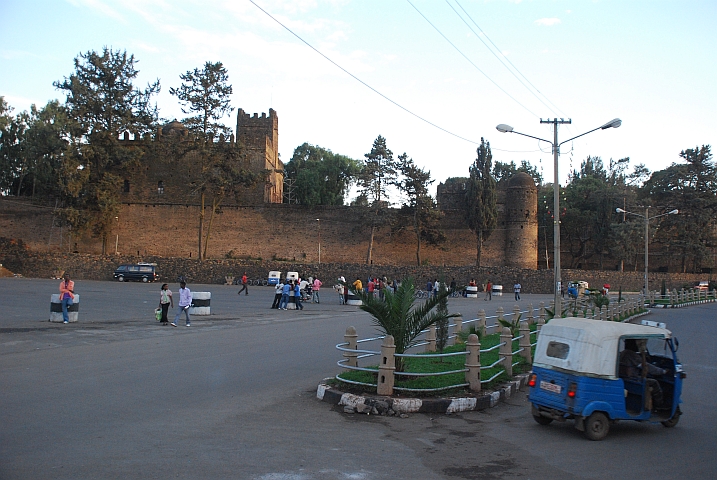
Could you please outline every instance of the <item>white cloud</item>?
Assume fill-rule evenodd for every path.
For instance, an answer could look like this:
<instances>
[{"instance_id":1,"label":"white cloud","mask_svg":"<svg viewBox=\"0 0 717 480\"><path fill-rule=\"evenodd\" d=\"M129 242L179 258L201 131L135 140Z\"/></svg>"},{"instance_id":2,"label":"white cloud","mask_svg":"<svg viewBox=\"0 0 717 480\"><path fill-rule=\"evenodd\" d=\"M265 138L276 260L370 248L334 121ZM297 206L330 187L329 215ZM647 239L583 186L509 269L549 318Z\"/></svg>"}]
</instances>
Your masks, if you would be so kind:
<instances>
[{"instance_id":1,"label":"white cloud","mask_svg":"<svg viewBox=\"0 0 717 480\"><path fill-rule=\"evenodd\" d=\"M89 7L89 8L97 11L103 15L114 19L120 21L125 22L125 18L116 10L105 3L99 0L68 0L71 4L77 7Z\"/></svg>"},{"instance_id":2,"label":"white cloud","mask_svg":"<svg viewBox=\"0 0 717 480\"><path fill-rule=\"evenodd\" d=\"M551 26L562 23L560 22L562 21L558 18L543 18L536 20L534 23L538 25L545 26Z\"/></svg>"}]
</instances>

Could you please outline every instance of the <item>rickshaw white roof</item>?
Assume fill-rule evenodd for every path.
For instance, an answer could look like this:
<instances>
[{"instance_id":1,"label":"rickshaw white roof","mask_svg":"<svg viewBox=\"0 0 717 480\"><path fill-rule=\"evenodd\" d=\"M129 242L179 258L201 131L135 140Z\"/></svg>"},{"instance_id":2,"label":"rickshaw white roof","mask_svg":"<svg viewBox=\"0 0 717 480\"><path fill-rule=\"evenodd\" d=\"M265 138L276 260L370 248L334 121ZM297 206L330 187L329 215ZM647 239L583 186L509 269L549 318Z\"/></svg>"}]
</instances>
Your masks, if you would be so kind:
<instances>
[{"instance_id":1,"label":"rickshaw white roof","mask_svg":"<svg viewBox=\"0 0 717 480\"><path fill-rule=\"evenodd\" d=\"M618 350L620 338L644 338L648 337L671 338L671 332L666 329L641 325L570 317L553 319L541 328L536 349L534 363L537 366L571 371L587 375L609 378L616 378L617 372ZM566 358L559 358L547 355L547 348L551 341L567 344L569 348Z\"/></svg>"}]
</instances>

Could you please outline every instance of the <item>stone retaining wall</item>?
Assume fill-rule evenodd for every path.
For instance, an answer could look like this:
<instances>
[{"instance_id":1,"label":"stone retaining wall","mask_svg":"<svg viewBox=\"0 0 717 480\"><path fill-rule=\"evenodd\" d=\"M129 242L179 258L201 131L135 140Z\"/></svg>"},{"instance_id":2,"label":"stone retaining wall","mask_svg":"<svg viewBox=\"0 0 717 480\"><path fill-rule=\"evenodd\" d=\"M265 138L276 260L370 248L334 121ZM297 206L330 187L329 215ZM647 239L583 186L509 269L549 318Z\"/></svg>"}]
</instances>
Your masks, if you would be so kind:
<instances>
[{"instance_id":1,"label":"stone retaining wall","mask_svg":"<svg viewBox=\"0 0 717 480\"><path fill-rule=\"evenodd\" d=\"M313 276L322 279L326 289L331 287L339 276L344 276L350 284L357 278L364 280L369 276L396 278L414 277L418 287L424 288L427 279L444 278L449 283L454 277L458 285L466 285L473 277L480 286L489 279L495 285L503 284L505 296L512 293L512 286L516 280L521 281L523 293L552 293L553 270L534 270L500 267L448 266L403 266L338 263L326 264L241 260L233 259L200 261L193 259L170 257L148 256L141 257L124 255L108 256L81 254L33 253L19 244L11 248L0 248L0 264L14 273L33 278L53 278L58 271L67 271L77 280L113 280L112 274L117 266L124 263L153 262L157 264L157 271L163 282L174 283L181 274L190 283L223 284L226 276L240 277L245 271L250 279L266 279L270 270L299 272L303 277ZM644 283L643 272L563 270L562 277L565 282L573 280L585 280L593 287L601 287L605 282L611 285L611 291L640 291ZM660 290L663 280L668 289L679 289L696 285L701 280L706 280L705 275L693 274L661 273L653 272L649 278L651 289Z\"/></svg>"}]
</instances>

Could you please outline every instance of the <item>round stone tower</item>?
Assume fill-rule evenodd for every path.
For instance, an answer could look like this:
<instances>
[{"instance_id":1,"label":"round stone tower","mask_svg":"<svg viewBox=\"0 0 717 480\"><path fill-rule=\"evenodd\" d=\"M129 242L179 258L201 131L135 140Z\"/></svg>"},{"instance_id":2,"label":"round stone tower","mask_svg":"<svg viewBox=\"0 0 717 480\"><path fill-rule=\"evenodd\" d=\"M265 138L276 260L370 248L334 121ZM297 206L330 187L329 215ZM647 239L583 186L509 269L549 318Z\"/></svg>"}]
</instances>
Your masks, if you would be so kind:
<instances>
[{"instance_id":1,"label":"round stone tower","mask_svg":"<svg viewBox=\"0 0 717 480\"><path fill-rule=\"evenodd\" d=\"M538 253L537 189L531 176L523 172L519 172L508 180L508 185L506 195L506 231L505 254L506 266L529 269L537 269Z\"/></svg>"}]
</instances>

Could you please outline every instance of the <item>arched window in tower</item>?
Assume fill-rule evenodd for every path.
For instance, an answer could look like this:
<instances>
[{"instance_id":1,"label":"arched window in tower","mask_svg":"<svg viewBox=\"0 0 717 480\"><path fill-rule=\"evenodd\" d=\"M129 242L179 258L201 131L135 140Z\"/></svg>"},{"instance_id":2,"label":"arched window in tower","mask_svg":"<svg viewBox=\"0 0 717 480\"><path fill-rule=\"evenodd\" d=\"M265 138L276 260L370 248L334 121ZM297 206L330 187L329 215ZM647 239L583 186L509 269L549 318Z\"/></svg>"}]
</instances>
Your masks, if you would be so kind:
<instances>
[{"instance_id":1,"label":"arched window in tower","mask_svg":"<svg viewBox=\"0 0 717 480\"><path fill-rule=\"evenodd\" d=\"M160 195L164 194L164 182L161 180L159 180L157 186L157 193Z\"/></svg>"},{"instance_id":2,"label":"arched window in tower","mask_svg":"<svg viewBox=\"0 0 717 480\"><path fill-rule=\"evenodd\" d=\"M129 193L130 191L130 184L129 180L125 179L123 185L123 193Z\"/></svg>"}]
</instances>

